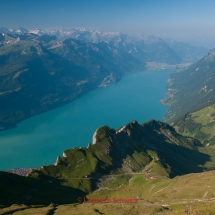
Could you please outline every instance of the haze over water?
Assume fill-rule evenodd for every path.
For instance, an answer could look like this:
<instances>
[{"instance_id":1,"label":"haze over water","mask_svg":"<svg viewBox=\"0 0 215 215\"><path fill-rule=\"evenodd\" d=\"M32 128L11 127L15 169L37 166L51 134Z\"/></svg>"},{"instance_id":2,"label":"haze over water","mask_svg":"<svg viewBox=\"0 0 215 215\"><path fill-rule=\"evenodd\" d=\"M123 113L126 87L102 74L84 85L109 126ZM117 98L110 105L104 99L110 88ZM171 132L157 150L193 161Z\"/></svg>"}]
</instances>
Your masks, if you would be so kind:
<instances>
[{"instance_id":1,"label":"haze over water","mask_svg":"<svg viewBox=\"0 0 215 215\"><path fill-rule=\"evenodd\" d=\"M33 117L18 124L16 128L1 132L0 133L0 170L4 170L13 168L30 167L39 167L45 165L54 164L58 155L62 156L63 151L70 148L85 146L92 142L92 138L93 134L97 128L103 125L107 125L112 128L116 129L124 125L133 120L137 120L140 124L151 119L162 120L168 107L163 106L159 101L164 98L167 84L166 80L171 71L167 70L161 71L147 71L134 73L124 76L120 82L110 85L106 88L99 88L64 106L40 115Z\"/></svg>"}]
</instances>

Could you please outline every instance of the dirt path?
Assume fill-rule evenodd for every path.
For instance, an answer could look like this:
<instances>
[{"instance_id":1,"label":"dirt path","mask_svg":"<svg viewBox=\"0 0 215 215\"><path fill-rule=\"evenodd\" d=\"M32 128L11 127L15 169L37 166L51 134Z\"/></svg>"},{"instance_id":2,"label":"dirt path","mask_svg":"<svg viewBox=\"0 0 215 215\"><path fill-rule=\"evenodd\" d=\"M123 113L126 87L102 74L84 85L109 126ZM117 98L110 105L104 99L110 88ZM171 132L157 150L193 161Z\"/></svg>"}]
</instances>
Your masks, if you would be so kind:
<instances>
[{"instance_id":1,"label":"dirt path","mask_svg":"<svg viewBox=\"0 0 215 215\"><path fill-rule=\"evenodd\" d=\"M160 192L167 188L175 182L173 182L171 183L167 186L159 190L152 194L152 196L155 194Z\"/></svg>"},{"instance_id":2,"label":"dirt path","mask_svg":"<svg viewBox=\"0 0 215 215\"><path fill-rule=\"evenodd\" d=\"M152 189L157 185L153 185L149 191L149 192L146 198L148 198L150 196Z\"/></svg>"}]
</instances>

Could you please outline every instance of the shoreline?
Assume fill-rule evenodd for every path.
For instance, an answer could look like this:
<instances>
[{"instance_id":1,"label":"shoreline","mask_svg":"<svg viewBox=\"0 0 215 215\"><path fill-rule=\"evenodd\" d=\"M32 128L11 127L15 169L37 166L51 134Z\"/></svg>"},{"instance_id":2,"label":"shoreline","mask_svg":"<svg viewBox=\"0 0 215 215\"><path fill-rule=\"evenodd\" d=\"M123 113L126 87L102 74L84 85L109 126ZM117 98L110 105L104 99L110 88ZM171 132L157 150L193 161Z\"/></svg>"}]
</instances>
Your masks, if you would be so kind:
<instances>
[{"instance_id":1,"label":"shoreline","mask_svg":"<svg viewBox=\"0 0 215 215\"><path fill-rule=\"evenodd\" d=\"M102 87L106 88L111 84L119 82L125 75L135 73L140 71L138 68L138 70L134 69L132 71L119 76L114 76L113 73L107 76L101 81L94 86L87 90L83 90L80 94L77 94L70 99L61 103L56 104L46 110L40 111L34 115L28 116L27 115L23 118L15 121L13 122L6 122L0 121L0 132L15 128L16 128L19 123L33 117L61 107L70 103L81 97L86 94L98 88ZM192 63L176 64L170 64L151 62L147 62L145 68L141 71L159 70L167 70L172 69L170 70L175 70L175 72L180 72L178 71L184 69L187 67Z\"/></svg>"},{"instance_id":2,"label":"shoreline","mask_svg":"<svg viewBox=\"0 0 215 215\"><path fill-rule=\"evenodd\" d=\"M33 169L39 169L41 168L12 168L14 169L5 170L1 170L3 171L12 173L20 175L25 176L31 172L32 170ZM136 70L134 71L133 71L130 73L129 74L135 73L140 71ZM117 82L121 80L122 79L118 79ZM143 72L148 70L145 70L141 72ZM125 76L124 74L122 77Z\"/></svg>"}]
</instances>

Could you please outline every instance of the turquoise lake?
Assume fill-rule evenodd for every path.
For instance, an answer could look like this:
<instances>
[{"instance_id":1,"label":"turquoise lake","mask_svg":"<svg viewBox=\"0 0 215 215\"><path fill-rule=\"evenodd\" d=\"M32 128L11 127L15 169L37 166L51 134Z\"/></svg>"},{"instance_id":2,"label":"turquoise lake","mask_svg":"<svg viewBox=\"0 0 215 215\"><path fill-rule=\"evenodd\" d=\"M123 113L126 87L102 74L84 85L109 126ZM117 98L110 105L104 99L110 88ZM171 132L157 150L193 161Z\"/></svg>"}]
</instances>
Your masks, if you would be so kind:
<instances>
[{"instance_id":1,"label":"turquoise lake","mask_svg":"<svg viewBox=\"0 0 215 215\"><path fill-rule=\"evenodd\" d=\"M124 76L120 82L109 85L107 88L99 88L86 94L78 99L64 106L26 120L18 124L16 128L0 132L0 170L4 170L13 168L28 167L39 167L45 165L54 164L58 155L62 156L63 151L70 148L85 146L92 142L92 138L93 134L97 128L103 125L107 125L112 128L116 129L124 125L133 120L137 120L140 124L151 119L162 120L168 108L164 106L159 101L165 97L168 76L173 71L167 70L160 71L151 71L137 72Z\"/></svg>"}]
</instances>

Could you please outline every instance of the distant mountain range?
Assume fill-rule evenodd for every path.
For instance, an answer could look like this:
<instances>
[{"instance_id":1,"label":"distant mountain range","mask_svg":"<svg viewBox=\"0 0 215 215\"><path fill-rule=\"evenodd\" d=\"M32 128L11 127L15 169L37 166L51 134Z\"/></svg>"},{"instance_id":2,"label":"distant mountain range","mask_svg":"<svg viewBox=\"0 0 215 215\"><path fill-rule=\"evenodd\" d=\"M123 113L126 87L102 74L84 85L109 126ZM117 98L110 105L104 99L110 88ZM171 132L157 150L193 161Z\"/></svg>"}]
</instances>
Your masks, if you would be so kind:
<instances>
[{"instance_id":1,"label":"distant mountain range","mask_svg":"<svg viewBox=\"0 0 215 215\"><path fill-rule=\"evenodd\" d=\"M106 86L110 83L118 81L124 74L132 72L136 70L145 70L148 62L155 63L163 63L166 65L173 65L185 62L191 62L202 56L206 49L200 47L196 47L189 44L189 48L182 52L183 47L188 45L183 43L169 42L169 44L161 39L153 36L133 35L132 36L117 32L99 32L91 29L77 28L70 30L62 30L44 31L40 29L32 30L28 30L24 28L9 30L2 26L0 29L0 101L0 130L10 127L23 120L67 103L87 92L100 86Z\"/></svg>"},{"instance_id":2,"label":"distant mountain range","mask_svg":"<svg viewBox=\"0 0 215 215\"><path fill-rule=\"evenodd\" d=\"M164 40L158 37L138 34L132 34L130 35L119 32L102 32L89 28L83 28L79 27L70 29L54 30L45 30L39 29L29 30L22 27L15 29L8 29L4 27L0 27L0 33L11 34L24 34L26 33L35 34L39 36L45 35L56 36L58 39L63 40L70 38L81 40L85 40L87 42L95 43L104 42L122 49L126 50L131 53L138 55L138 52L144 52L145 54L144 58L148 62L152 61L172 64L181 63L187 63L195 62L206 54L210 49L199 46L195 46L189 43L167 39ZM140 58L144 57L141 54Z\"/></svg>"}]
</instances>

